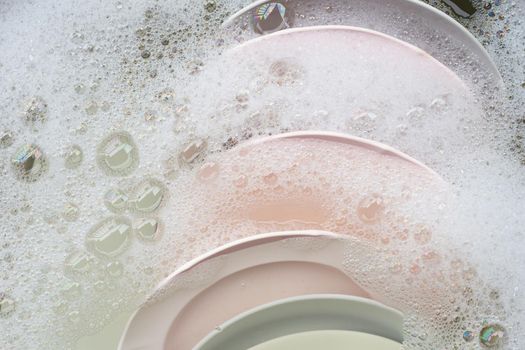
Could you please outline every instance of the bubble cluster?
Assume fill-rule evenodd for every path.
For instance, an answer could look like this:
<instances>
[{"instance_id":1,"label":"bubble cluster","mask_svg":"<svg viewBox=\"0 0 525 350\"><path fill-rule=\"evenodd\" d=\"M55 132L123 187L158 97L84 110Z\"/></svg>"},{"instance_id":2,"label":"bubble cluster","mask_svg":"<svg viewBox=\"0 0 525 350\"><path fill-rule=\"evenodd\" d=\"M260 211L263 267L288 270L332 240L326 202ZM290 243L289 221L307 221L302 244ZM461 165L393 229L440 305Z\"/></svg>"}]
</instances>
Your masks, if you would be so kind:
<instances>
[{"instance_id":1,"label":"bubble cluster","mask_svg":"<svg viewBox=\"0 0 525 350\"><path fill-rule=\"evenodd\" d=\"M15 311L16 305L14 300L7 296L1 293L0 294L0 317L4 317L5 318L11 316L14 311Z\"/></svg>"},{"instance_id":2,"label":"bubble cluster","mask_svg":"<svg viewBox=\"0 0 525 350\"><path fill-rule=\"evenodd\" d=\"M31 99L27 104L26 108L24 112L23 117L25 124L31 127L32 129L37 130L40 125L44 124L47 120L48 106L45 100L41 96L36 96Z\"/></svg>"},{"instance_id":3,"label":"bubble cluster","mask_svg":"<svg viewBox=\"0 0 525 350\"><path fill-rule=\"evenodd\" d=\"M78 206L72 203L66 203L62 212L62 215L65 220L70 221L75 221L79 218L80 214L80 210Z\"/></svg>"},{"instance_id":4,"label":"bubble cluster","mask_svg":"<svg viewBox=\"0 0 525 350\"><path fill-rule=\"evenodd\" d=\"M0 147L2 148L6 148L10 147L13 143L14 142L13 133L10 131L5 131L1 134L0 139Z\"/></svg>"},{"instance_id":5,"label":"bubble cluster","mask_svg":"<svg viewBox=\"0 0 525 350\"><path fill-rule=\"evenodd\" d=\"M358 204L357 209L357 215L363 222L368 223L373 223L379 221L384 210L383 199L378 195L373 195L371 196L367 196L361 200Z\"/></svg>"},{"instance_id":6,"label":"bubble cluster","mask_svg":"<svg viewBox=\"0 0 525 350\"><path fill-rule=\"evenodd\" d=\"M267 34L284 29L289 28L291 25L293 18L293 11L287 7L285 3L279 2L268 2L256 7L253 11L253 25L255 31L261 34Z\"/></svg>"}]
</instances>

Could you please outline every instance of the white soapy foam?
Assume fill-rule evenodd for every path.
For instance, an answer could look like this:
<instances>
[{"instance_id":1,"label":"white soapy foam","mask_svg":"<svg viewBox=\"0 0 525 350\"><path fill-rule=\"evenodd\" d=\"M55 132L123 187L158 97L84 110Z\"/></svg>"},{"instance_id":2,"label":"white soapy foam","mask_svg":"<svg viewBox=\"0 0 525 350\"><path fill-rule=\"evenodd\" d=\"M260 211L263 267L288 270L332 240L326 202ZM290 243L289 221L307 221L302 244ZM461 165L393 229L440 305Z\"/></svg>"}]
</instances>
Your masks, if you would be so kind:
<instances>
[{"instance_id":1,"label":"white soapy foam","mask_svg":"<svg viewBox=\"0 0 525 350\"><path fill-rule=\"evenodd\" d=\"M464 329L478 334L484 321L501 323L509 333L504 349L523 349L524 252L525 134L523 107L525 96L523 1L503 1L462 22L484 43L503 75L508 90L498 95L493 87L484 87L485 77L449 38L434 35L415 18L404 21L402 12L342 7L336 11L314 3L297 10L297 24L358 24L387 32L424 48L466 79L475 96L469 96L432 81L418 81L418 85L385 90L386 82L362 84L368 73L363 65L360 80L336 80L348 68L343 57L323 58L321 54L297 55L297 48L281 48L279 62L258 62L254 57L236 62L219 53L250 36L251 27L218 30L220 22L249 2L238 0L210 2L184 0L170 1L68 1L59 2L0 1L0 134L1 208L0 251L0 301L14 300L14 311L0 303L0 349L75 349L76 339L99 331L119 314L132 312L150 294L158 282L187 261L225 243L258 232L285 229L322 228L360 238L348 241L348 272L380 298L403 309L409 317L406 349L480 348L476 340L466 344L462 338ZM381 189L386 197L400 198L408 181L403 170L389 175L387 189L380 172L371 162L356 170L337 147L326 147L326 156L299 168L297 175L286 173L295 158L313 152L288 146L262 151L252 164L223 151L246 139L293 130L333 130L384 142L424 162L445 178L454 196L432 194L435 187L421 185L408 203L398 202L379 226L347 227L347 222L359 221L354 212L360 198ZM164 224L160 244L145 244L133 234L125 251L114 258L101 258L86 247L86 236L99 222L115 215L104 204L105 193L112 188L122 189L133 202L134 193L147 177L161 181L169 192L165 202L146 216L128 208L117 213L128 218L159 217ZM320 222L230 222L216 218L239 211L239 204L271 189L276 199L298 192L324 198L319 209L327 216ZM112 176L97 165L97 147L108 136L121 130L130 134L138 148L139 167L126 177ZM46 172L34 183L19 181L10 159L20 146L33 143L41 148L49 163ZM188 165L179 155L189 143L205 139L208 148ZM215 161L219 166L218 176L205 184L195 179L204 161ZM72 145L79 145L84 157L77 169L66 168L64 157ZM414 255L433 261L428 246L441 255L440 265L414 266ZM432 241L421 246L409 238L421 234L421 223L432 228ZM444 271L461 280L457 286L435 281L435 275ZM68 203L78 207L78 219L71 221L62 214ZM379 232L380 247L361 238ZM401 62L391 68L409 75L410 69ZM425 298L427 290L440 288L437 299ZM76 269L65 268L67 257L74 257ZM115 273L114 260L123 264L123 274ZM2 141L5 132L12 132L12 142ZM27 124L27 115L38 117L35 123ZM382 259L395 250L399 258ZM394 282L386 290L383 284L386 278ZM246 169L234 168L239 161ZM356 171L356 177L343 176Z\"/></svg>"}]
</instances>

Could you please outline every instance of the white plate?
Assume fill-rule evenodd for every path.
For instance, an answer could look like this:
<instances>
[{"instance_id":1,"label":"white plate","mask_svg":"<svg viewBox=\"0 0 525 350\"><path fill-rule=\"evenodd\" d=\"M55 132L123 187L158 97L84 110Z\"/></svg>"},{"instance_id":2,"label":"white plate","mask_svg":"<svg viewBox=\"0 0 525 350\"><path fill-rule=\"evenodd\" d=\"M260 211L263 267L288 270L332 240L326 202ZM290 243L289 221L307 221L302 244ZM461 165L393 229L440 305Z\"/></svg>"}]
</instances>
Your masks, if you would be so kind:
<instances>
[{"instance_id":1,"label":"white plate","mask_svg":"<svg viewBox=\"0 0 525 350\"><path fill-rule=\"evenodd\" d=\"M350 1L338 0L319 1L315 0L303 0L299 1L287 1L300 10L302 16L294 16L293 28L300 27L335 24L357 26L376 30L408 42L429 52L445 64L455 60L451 57L471 56L476 57L481 66L485 68L487 72L493 75L495 81L501 83L502 79L496 66L490 56L476 38L469 31L456 21L441 11L418 0L354 0ZM241 9L222 24L227 27L240 23L250 23L253 10L259 6L271 1L259 0ZM337 14L337 23L327 22L326 8ZM443 47L443 40L428 40L428 35L441 38L447 37L449 40L448 47ZM465 52L458 52L460 47Z\"/></svg>"},{"instance_id":2,"label":"white plate","mask_svg":"<svg viewBox=\"0 0 525 350\"><path fill-rule=\"evenodd\" d=\"M218 350L222 349L235 350L245 350L271 340L288 335L310 331L329 330L357 331L382 337L397 342L399 347L403 340L403 317L401 313L371 300L349 296L333 295L308 295L280 300L248 311L236 317L221 325L211 333L197 346L194 350Z\"/></svg>"},{"instance_id":3,"label":"white plate","mask_svg":"<svg viewBox=\"0 0 525 350\"><path fill-rule=\"evenodd\" d=\"M189 263L166 279L159 287L147 303L137 311L130 321L121 341L119 349L124 350L139 349L158 350L190 350L218 325L247 310L277 300L289 297L312 294L335 294L371 297L349 277L343 273L344 249L340 236L329 233L316 231L274 233L257 236L231 243Z\"/></svg>"}]
</instances>

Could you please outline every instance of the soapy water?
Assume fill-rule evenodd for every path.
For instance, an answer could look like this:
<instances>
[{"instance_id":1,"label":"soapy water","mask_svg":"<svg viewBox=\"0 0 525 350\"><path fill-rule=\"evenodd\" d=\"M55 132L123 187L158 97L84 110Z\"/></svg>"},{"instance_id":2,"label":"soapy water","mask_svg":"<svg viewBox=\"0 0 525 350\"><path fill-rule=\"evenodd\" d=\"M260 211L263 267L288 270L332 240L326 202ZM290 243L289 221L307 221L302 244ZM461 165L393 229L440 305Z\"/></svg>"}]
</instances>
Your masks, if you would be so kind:
<instances>
[{"instance_id":1,"label":"soapy water","mask_svg":"<svg viewBox=\"0 0 525 350\"><path fill-rule=\"evenodd\" d=\"M163 278L189 260L227 242L261 232L294 229L320 228L348 235L348 273L375 296L406 311L407 349L467 348L523 349L523 289L525 265L523 227L525 156L523 112L525 73L523 69L523 2L493 1L462 22L485 46L502 74L507 90L494 87L484 72L449 39L423 31L406 32L406 27L418 28L413 18L408 27L399 13L383 14L340 5L296 8L290 27L308 19L314 24L370 24L382 31L387 25L394 36L418 44L450 67L468 83L467 92L442 85L434 79L421 79L417 85L392 88L386 75L381 83L335 78L351 70L343 61L317 54L298 56L298 49L282 47L278 61L256 61L265 56L264 45L258 49L261 56L223 53L227 49L254 36L251 24L219 30L220 23L249 2L208 0L163 2L69 1L60 4L0 1L0 77L0 155L2 203L0 311L1 349L81 349L87 338L138 307ZM438 187L394 162L393 173L378 170L372 161L361 160L358 170L337 146L306 144L300 150L286 144L260 151L256 157L240 159L234 147L256 137L296 130L330 130L361 136L388 144L424 162L442 176L449 186ZM310 217L269 223L259 212L236 206L263 195L270 202L288 197L296 207L306 195L321 198ZM410 74L410 67L401 62L391 67L396 73ZM290 168L301 155L310 160L290 174ZM367 67L352 66L364 80ZM325 69L335 62L336 70ZM259 26L259 32L273 30ZM245 220L235 220L236 212Z\"/></svg>"}]
</instances>

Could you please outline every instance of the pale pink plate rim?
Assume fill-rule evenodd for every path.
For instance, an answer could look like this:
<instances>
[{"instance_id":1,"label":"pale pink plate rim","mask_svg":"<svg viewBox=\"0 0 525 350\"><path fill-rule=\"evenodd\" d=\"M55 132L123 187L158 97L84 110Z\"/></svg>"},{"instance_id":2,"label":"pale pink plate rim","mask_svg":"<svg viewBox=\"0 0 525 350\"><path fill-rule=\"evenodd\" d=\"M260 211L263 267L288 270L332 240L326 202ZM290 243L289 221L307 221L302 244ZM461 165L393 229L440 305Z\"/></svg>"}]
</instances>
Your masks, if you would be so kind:
<instances>
[{"instance_id":1,"label":"pale pink plate rim","mask_svg":"<svg viewBox=\"0 0 525 350\"><path fill-rule=\"evenodd\" d=\"M291 231L273 232L255 235L236 240L225 244L206 253L188 262L167 277L160 283L152 294L152 296L160 290L168 285L181 275L198 266L202 263L210 259L218 257L225 254L230 254L242 250L283 240L295 238L314 238L318 237L330 239L344 239L343 235L337 234L330 232L318 230L303 230L299 231ZM122 350L128 333L134 320L138 317L143 307L136 310L131 316L124 329L117 349Z\"/></svg>"},{"instance_id":2,"label":"pale pink plate rim","mask_svg":"<svg viewBox=\"0 0 525 350\"><path fill-rule=\"evenodd\" d=\"M390 42L423 57L428 60L445 74L451 78L457 86L466 91L469 89L463 80L458 75L445 65L428 53L420 48L409 43L384 33L367 28L343 25L323 25L321 26L301 27L288 29L276 32L266 35L254 38L249 40L229 49L228 54L240 54L242 50L249 49L250 47L266 41L271 41L281 37L293 36L297 34L312 33L344 32L348 33L358 33L373 36Z\"/></svg>"},{"instance_id":3,"label":"pale pink plate rim","mask_svg":"<svg viewBox=\"0 0 525 350\"><path fill-rule=\"evenodd\" d=\"M306 130L304 131L297 131L285 133L253 139L241 144L236 148L241 148L245 146L256 145L282 139L312 139L328 141L342 143L364 148L378 153L384 155L401 159L419 167L423 169L440 180L444 181L440 175L431 168L414 158L405 153L383 143L355 136L333 131L318 131Z\"/></svg>"},{"instance_id":4,"label":"pale pink plate rim","mask_svg":"<svg viewBox=\"0 0 525 350\"><path fill-rule=\"evenodd\" d=\"M399 4L397 6L404 6L408 5L413 7L418 13L434 23L439 23L445 32L451 32L452 28L457 34L454 36L461 36L461 41L465 47L468 47L477 56L482 60L484 64L494 76L497 81L501 82L502 78L496 65L481 43L475 38L473 34L464 27L458 22L443 12L430 5L417 0L397 0ZM225 20L222 26L226 28L232 25L237 18L247 13L257 7L270 1L266 0L256 0L238 11ZM288 28L277 33L293 30L298 28ZM326 27L331 25L322 25ZM275 34L273 33L264 36Z\"/></svg>"}]
</instances>

